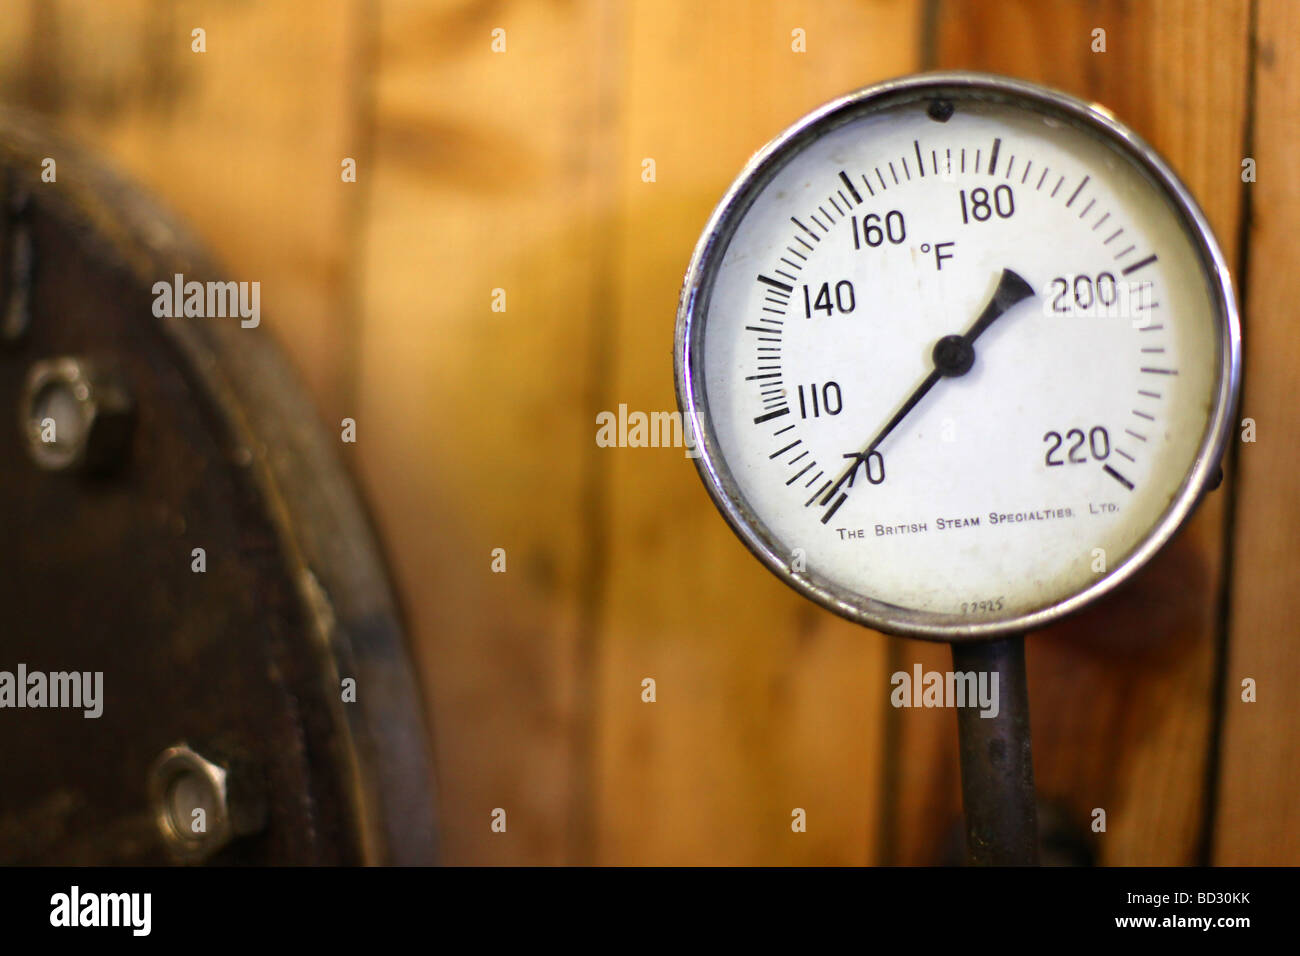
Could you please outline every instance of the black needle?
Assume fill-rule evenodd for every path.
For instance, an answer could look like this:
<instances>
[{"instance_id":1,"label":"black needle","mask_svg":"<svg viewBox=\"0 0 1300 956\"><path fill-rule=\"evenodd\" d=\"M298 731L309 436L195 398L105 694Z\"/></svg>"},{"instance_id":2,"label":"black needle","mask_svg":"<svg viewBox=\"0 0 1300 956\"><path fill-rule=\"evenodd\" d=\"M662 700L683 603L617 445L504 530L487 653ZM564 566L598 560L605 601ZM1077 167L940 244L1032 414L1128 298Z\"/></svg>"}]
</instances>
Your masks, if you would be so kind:
<instances>
[{"instance_id":1,"label":"black needle","mask_svg":"<svg viewBox=\"0 0 1300 956\"><path fill-rule=\"evenodd\" d=\"M827 505L847 480L852 486L852 480L859 464L864 464L867 458L911 411L941 378L963 376L973 367L975 356L973 343L997 318L1019 302L1034 295L1034 291L1024 278L1010 269L1004 269L990 300L972 326L962 335L949 335L942 338L935 344L932 353L934 368L911 394L892 417L861 452L849 453L843 456L854 460L822 498L821 504Z\"/></svg>"}]
</instances>

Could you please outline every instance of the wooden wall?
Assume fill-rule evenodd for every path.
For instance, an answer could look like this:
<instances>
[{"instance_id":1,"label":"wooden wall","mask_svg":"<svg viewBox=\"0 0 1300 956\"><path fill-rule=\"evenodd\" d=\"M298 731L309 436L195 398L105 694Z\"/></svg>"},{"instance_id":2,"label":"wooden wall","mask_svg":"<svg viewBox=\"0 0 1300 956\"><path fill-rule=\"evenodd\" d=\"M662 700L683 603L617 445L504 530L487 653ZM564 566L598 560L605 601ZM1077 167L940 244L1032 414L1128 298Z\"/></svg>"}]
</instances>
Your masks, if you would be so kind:
<instances>
[{"instance_id":1,"label":"wooden wall","mask_svg":"<svg viewBox=\"0 0 1300 956\"><path fill-rule=\"evenodd\" d=\"M1032 78L1105 103L1163 152L1201 200L1235 268L1245 310L1246 415L1256 420L1258 442L1234 446L1228 479L1174 544L1124 593L1029 644L1039 788L1104 864L1300 862L1297 543L1298 334L1288 309L1300 280L1288 261L1300 200L1290 169L1299 161L1300 13L1290 1L815 0L441 0L15 0L0 25L0 98L46 114L158 193L196 227L239 278L262 281L267 330L283 343L329 424L355 417L359 442L340 448L367 495L394 568L431 707L447 859L459 863L924 863L944 859L959 809L952 715L887 707L888 673L916 662L945 668L946 648L868 634L802 601L756 564L718 518L682 450L597 448L597 411L673 409L671 338L680 278L705 217L752 150L828 97L883 78L930 67L987 69ZM1087 833L1092 808L1107 809L1107 833ZM791 833L791 808L808 811L808 833ZM1240 702L1241 678L1258 681L1258 702ZM1241 160L1257 159L1258 182L1242 184ZM494 807L507 809L507 833L489 831ZM642 678L657 680L657 703L641 703ZM505 548L507 573L490 572L492 549ZM357 160L358 182L341 182L343 158ZM191 52L192 29L205 29L207 53ZM807 53L791 51L794 29L806 31ZM1106 30L1106 53L1091 51L1095 28Z\"/></svg>"}]
</instances>

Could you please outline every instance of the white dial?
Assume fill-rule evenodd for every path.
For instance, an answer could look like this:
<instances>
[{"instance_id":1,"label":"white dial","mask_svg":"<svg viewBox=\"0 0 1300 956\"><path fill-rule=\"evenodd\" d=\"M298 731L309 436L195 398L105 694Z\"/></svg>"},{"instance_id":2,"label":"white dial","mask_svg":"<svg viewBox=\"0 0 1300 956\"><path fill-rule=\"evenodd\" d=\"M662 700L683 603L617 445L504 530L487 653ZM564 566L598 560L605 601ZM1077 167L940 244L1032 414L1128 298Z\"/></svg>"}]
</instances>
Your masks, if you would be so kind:
<instances>
[{"instance_id":1,"label":"white dial","mask_svg":"<svg viewBox=\"0 0 1300 956\"><path fill-rule=\"evenodd\" d=\"M713 495L747 543L787 580L837 611L889 630L943 637L978 636L1037 624L1106 589L1150 555L1187 516L1221 452L1237 365L1236 315L1223 261L1195 205L1159 160L1114 121L1092 108L1035 87L989 77L932 75L864 91L817 112L759 154L716 213L693 261L679 319L679 393L702 446L701 469Z\"/></svg>"}]
</instances>

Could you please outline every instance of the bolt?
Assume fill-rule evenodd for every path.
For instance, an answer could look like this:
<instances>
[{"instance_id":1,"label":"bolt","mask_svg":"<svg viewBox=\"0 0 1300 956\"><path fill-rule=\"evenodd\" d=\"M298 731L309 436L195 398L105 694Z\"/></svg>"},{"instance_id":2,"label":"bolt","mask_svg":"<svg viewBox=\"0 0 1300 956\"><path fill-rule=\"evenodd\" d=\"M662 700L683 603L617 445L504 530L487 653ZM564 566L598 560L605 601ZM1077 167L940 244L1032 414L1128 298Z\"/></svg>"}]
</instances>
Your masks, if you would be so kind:
<instances>
[{"instance_id":1,"label":"bolt","mask_svg":"<svg viewBox=\"0 0 1300 956\"><path fill-rule=\"evenodd\" d=\"M89 472L105 472L120 464L128 450L134 416L134 404L119 369L114 364L77 357L59 357L35 362L27 374L22 403L22 427L27 439L29 452L37 465L48 470L83 470Z\"/></svg>"},{"instance_id":2,"label":"bolt","mask_svg":"<svg viewBox=\"0 0 1300 956\"><path fill-rule=\"evenodd\" d=\"M955 109L954 105L951 101L942 99L935 99L928 104L927 113L930 118L935 121L945 123L950 119L953 114Z\"/></svg>"},{"instance_id":3,"label":"bolt","mask_svg":"<svg viewBox=\"0 0 1300 956\"><path fill-rule=\"evenodd\" d=\"M149 781L150 795L156 821L170 853L183 862L198 862L208 859L237 838L258 832L265 827L266 807L256 783L256 777L247 767L232 769L203 756L183 742L163 751L151 768Z\"/></svg>"}]
</instances>

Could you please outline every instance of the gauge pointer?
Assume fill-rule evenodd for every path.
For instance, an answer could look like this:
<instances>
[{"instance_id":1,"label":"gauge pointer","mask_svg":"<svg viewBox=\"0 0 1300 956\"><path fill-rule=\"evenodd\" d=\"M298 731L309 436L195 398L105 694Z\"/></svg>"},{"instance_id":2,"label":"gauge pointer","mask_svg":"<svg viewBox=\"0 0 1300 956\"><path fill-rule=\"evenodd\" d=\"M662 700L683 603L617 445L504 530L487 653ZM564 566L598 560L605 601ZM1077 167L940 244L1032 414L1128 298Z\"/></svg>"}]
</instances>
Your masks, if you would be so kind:
<instances>
[{"instance_id":1,"label":"gauge pointer","mask_svg":"<svg viewBox=\"0 0 1300 956\"><path fill-rule=\"evenodd\" d=\"M902 421L941 378L962 376L972 369L975 360L974 341L992 325L994 321L1016 304L1036 294L1025 279L1011 269L1004 269L990 300L972 326L963 334L945 336L936 342L932 352L933 369L865 448L859 452L846 453L843 457L853 459L849 466L822 498L820 504L827 505L847 480L851 488L859 464L865 465L866 459L877 447ZM823 518L824 524L836 508Z\"/></svg>"}]
</instances>

